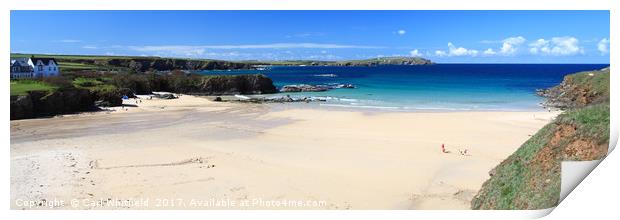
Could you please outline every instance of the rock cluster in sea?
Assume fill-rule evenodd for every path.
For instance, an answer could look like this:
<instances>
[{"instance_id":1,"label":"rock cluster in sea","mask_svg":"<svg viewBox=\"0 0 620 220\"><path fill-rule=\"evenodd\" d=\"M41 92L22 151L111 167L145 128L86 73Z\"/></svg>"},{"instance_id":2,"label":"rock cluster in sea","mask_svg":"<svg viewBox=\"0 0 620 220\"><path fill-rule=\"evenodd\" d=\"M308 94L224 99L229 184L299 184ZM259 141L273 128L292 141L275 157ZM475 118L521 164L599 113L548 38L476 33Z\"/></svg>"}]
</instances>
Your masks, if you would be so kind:
<instances>
[{"instance_id":1,"label":"rock cluster in sea","mask_svg":"<svg viewBox=\"0 0 620 220\"><path fill-rule=\"evenodd\" d=\"M280 92L319 92L340 88L355 88L355 86L351 84L335 84L319 85L315 85L299 84L297 85L287 85L283 86L280 90Z\"/></svg>"},{"instance_id":2,"label":"rock cluster in sea","mask_svg":"<svg viewBox=\"0 0 620 220\"><path fill-rule=\"evenodd\" d=\"M326 100L325 98L311 97L307 97L295 98L288 95L284 95L286 96L270 97L254 97L247 99L234 100L232 101L247 103L278 103L299 102L307 102L305 103L314 102L325 102Z\"/></svg>"}]
</instances>

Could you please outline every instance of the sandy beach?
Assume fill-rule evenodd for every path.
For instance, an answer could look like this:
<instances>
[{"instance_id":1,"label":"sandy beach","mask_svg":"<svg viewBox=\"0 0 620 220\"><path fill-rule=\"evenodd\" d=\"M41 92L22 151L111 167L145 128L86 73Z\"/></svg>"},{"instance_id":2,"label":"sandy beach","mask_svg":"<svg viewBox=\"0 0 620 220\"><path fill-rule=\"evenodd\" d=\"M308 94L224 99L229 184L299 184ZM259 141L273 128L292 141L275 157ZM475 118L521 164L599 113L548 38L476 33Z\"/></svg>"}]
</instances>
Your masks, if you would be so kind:
<instances>
[{"instance_id":1,"label":"sandy beach","mask_svg":"<svg viewBox=\"0 0 620 220\"><path fill-rule=\"evenodd\" d=\"M535 112L406 112L335 110L296 107L285 104L247 104L210 101L206 98L184 95L177 100L140 99L136 107L116 108L106 111L49 118L11 121L11 209L319 209L468 209L470 200L487 178L490 170L517 149L521 144L559 113L542 111ZM440 152L442 143L450 153ZM460 155L459 150L468 150L467 155ZM126 104L137 104L132 98ZM65 201L53 204L49 201Z\"/></svg>"}]
</instances>

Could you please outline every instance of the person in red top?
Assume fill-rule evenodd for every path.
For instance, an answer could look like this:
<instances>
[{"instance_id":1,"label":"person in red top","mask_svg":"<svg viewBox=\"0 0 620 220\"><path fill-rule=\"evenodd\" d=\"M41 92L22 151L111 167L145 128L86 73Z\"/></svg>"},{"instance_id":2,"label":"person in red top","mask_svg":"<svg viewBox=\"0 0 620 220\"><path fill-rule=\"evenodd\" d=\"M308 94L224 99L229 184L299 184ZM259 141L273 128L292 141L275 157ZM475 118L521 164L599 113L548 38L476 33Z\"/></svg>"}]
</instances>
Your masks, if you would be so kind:
<instances>
[{"instance_id":1,"label":"person in red top","mask_svg":"<svg viewBox=\"0 0 620 220\"><path fill-rule=\"evenodd\" d=\"M445 147L443 143L441 146L442 153L447 153L445 149Z\"/></svg>"}]
</instances>

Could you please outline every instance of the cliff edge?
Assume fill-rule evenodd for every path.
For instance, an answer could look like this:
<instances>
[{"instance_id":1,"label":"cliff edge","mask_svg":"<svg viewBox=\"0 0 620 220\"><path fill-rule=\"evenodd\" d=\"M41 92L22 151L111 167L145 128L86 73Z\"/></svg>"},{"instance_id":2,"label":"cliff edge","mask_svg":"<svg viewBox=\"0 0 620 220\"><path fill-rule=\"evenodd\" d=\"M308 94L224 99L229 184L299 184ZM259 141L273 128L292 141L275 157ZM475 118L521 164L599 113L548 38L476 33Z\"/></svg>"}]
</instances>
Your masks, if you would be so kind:
<instances>
[{"instance_id":1,"label":"cliff edge","mask_svg":"<svg viewBox=\"0 0 620 220\"><path fill-rule=\"evenodd\" d=\"M607 154L609 142L609 88L610 76L609 67L601 70L583 72L567 75L560 85L544 90L539 91L539 94L547 98L546 106L561 108L566 111L540 130L528 140L514 153L489 172L490 177L483 185L471 202L471 209L544 209L556 206L559 200L561 177L561 161L583 161L600 159Z\"/></svg>"}]
</instances>

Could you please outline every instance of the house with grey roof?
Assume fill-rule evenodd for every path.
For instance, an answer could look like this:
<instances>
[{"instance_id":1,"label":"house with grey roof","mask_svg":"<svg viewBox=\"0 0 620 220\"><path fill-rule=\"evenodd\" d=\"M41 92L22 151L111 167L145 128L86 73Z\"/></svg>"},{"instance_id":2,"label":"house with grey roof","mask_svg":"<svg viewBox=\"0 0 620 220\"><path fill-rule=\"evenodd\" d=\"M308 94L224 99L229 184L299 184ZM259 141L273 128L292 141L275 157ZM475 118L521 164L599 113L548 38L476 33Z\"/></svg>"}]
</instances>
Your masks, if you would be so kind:
<instances>
[{"instance_id":1,"label":"house with grey roof","mask_svg":"<svg viewBox=\"0 0 620 220\"><path fill-rule=\"evenodd\" d=\"M28 63L29 59L27 58L18 58L14 59L11 59L10 70L11 79L18 79L33 78L34 76L33 70L31 66Z\"/></svg>"},{"instance_id":2,"label":"house with grey roof","mask_svg":"<svg viewBox=\"0 0 620 220\"><path fill-rule=\"evenodd\" d=\"M38 58L33 56L29 58L21 58L11 59L11 79L36 78L45 77L58 76L60 72L58 62L53 58Z\"/></svg>"}]
</instances>

